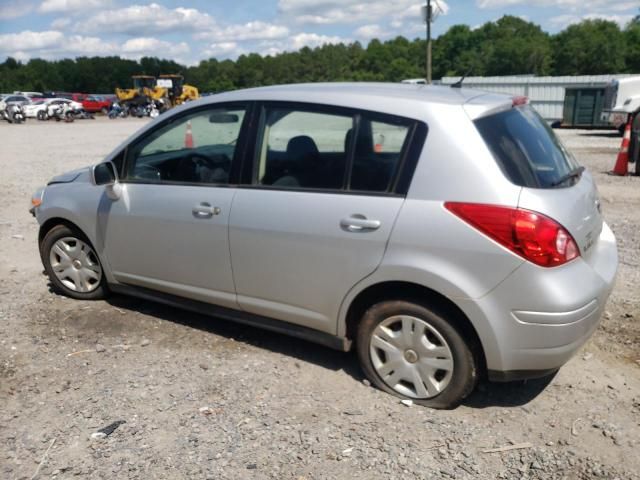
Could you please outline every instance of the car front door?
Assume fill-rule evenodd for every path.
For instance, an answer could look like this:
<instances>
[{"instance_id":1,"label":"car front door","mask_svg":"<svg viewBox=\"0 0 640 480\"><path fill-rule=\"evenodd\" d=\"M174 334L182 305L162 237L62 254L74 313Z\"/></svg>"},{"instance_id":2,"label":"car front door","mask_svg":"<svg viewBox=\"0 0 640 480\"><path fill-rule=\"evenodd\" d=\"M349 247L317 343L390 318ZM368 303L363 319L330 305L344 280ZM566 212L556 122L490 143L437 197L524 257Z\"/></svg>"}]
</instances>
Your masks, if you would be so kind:
<instances>
[{"instance_id":1,"label":"car front door","mask_svg":"<svg viewBox=\"0 0 640 480\"><path fill-rule=\"evenodd\" d=\"M231 186L232 166L239 162L242 128L246 114L246 104L208 106L175 118L144 135L127 148L123 167L122 194L117 201L107 201L101 213L103 220L99 223L104 241L104 250L115 279L121 283L144 287L228 307L237 307L229 254L228 225L232 201L237 189Z\"/></svg>"},{"instance_id":2,"label":"car front door","mask_svg":"<svg viewBox=\"0 0 640 480\"><path fill-rule=\"evenodd\" d=\"M336 320L342 299L353 286L376 269L381 261L395 220L404 201L404 195L396 190L396 182L415 122L340 108L274 102L262 105L251 172L245 172L247 185L237 190L230 221L231 256L239 305L245 310L330 333L336 333Z\"/></svg>"}]
</instances>

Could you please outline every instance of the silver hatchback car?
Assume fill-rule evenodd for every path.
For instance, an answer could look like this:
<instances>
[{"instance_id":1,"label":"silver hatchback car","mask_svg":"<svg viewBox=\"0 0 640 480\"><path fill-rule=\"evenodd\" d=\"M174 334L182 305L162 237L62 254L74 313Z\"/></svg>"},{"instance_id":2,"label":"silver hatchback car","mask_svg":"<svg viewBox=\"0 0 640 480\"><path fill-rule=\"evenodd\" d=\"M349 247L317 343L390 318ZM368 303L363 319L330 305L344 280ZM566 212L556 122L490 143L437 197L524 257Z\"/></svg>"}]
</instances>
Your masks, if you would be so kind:
<instances>
[{"instance_id":1,"label":"silver hatchback car","mask_svg":"<svg viewBox=\"0 0 640 480\"><path fill-rule=\"evenodd\" d=\"M452 408L472 391L480 375L500 381L548 375L562 366L596 329L618 269L615 237L603 221L594 178L578 164L525 99L455 88L392 84L333 84L266 87L220 94L176 108L146 125L96 166L61 175L34 194L32 210L40 225L39 245L42 262L54 288L76 299L98 299L112 292L133 295L288 334L346 351L355 346L364 373L379 389L433 408Z\"/></svg>"}]
</instances>

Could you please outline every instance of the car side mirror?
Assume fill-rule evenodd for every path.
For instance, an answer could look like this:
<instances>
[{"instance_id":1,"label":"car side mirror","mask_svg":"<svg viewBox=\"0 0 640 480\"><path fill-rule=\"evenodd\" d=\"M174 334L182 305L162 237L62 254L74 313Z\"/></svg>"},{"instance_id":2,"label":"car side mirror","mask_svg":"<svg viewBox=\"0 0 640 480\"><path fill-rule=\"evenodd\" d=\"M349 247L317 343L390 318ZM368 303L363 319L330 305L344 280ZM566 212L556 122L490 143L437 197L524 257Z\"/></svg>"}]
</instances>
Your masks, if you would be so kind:
<instances>
[{"instance_id":1,"label":"car side mirror","mask_svg":"<svg viewBox=\"0 0 640 480\"><path fill-rule=\"evenodd\" d=\"M94 166L92 169L92 181L96 186L104 185L108 197L114 200L119 199L121 194L121 185L118 180L117 171L115 165L111 162L106 162Z\"/></svg>"}]
</instances>

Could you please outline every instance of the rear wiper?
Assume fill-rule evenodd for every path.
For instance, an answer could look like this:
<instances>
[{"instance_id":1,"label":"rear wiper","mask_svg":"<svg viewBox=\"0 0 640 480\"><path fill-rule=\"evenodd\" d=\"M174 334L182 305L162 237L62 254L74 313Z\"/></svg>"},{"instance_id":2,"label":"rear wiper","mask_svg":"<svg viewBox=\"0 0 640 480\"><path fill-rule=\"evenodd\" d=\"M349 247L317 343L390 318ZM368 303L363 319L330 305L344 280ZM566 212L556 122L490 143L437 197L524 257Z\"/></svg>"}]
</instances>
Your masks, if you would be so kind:
<instances>
[{"instance_id":1,"label":"rear wiper","mask_svg":"<svg viewBox=\"0 0 640 480\"><path fill-rule=\"evenodd\" d=\"M575 168L562 177L558 180L550 184L551 187L555 187L560 185L573 178L575 178L580 177L580 176L585 169L585 167L584 166L580 166Z\"/></svg>"}]
</instances>

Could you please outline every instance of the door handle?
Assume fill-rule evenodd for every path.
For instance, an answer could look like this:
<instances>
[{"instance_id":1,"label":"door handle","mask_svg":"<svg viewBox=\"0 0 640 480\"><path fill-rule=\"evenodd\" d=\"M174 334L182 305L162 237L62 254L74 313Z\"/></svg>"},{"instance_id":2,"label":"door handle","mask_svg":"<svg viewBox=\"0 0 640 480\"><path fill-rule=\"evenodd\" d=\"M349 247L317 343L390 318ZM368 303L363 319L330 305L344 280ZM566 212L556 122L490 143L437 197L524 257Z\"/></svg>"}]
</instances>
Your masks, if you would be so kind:
<instances>
[{"instance_id":1,"label":"door handle","mask_svg":"<svg viewBox=\"0 0 640 480\"><path fill-rule=\"evenodd\" d=\"M192 210L193 215L198 218L211 218L212 216L220 214L221 210L219 207L213 207L208 203L204 202L200 204L193 207Z\"/></svg>"},{"instance_id":2,"label":"door handle","mask_svg":"<svg viewBox=\"0 0 640 480\"><path fill-rule=\"evenodd\" d=\"M357 232L369 230L377 230L381 226L381 222L378 220L367 219L364 215L355 214L350 217L342 219L340 222L341 227L346 230L352 232Z\"/></svg>"}]
</instances>

